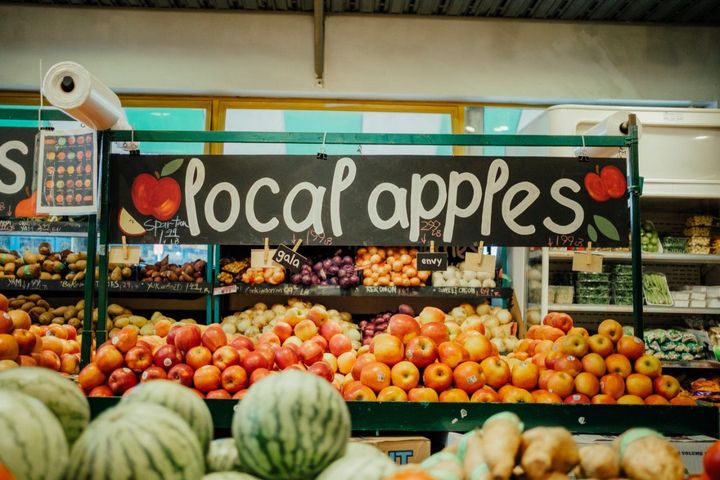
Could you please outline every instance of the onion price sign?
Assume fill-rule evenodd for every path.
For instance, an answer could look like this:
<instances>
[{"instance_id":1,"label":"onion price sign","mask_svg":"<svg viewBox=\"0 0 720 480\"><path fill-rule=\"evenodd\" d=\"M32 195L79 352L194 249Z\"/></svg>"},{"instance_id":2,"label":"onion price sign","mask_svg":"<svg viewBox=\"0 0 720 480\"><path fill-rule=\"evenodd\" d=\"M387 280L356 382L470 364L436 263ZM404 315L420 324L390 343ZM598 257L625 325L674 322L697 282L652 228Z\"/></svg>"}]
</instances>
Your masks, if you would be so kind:
<instances>
[{"instance_id":1,"label":"onion price sign","mask_svg":"<svg viewBox=\"0 0 720 480\"><path fill-rule=\"evenodd\" d=\"M263 245L266 237L271 244L292 244L301 239L305 245L428 245L431 240L437 245L469 246L478 241L496 245L581 247L591 240L595 246L627 246L629 223L626 188L626 161L618 158L581 161L575 158L398 156L331 157L325 160L307 156L205 156L189 157L112 155L110 173L111 222L110 242L121 242L123 234L130 243Z\"/></svg>"}]
</instances>

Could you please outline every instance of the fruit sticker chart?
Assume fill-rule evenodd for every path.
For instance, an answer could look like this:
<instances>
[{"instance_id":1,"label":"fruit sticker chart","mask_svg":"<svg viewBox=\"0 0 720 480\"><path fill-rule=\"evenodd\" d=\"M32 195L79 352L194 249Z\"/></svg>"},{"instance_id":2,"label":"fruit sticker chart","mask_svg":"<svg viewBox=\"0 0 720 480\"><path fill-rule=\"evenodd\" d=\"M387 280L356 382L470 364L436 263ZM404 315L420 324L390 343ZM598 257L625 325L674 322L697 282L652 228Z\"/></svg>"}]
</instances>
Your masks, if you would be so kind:
<instances>
[{"instance_id":1,"label":"fruit sticker chart","mask_svg":"<svg viewBox=\"0 0 720 480\"><path fill-rule=\"evenodd\" d=\"M97 212L96 178L97 164L97 139L95 130L57 131L45 131L41 132L36 181L37 185L37 211L53 215L75 215L92 214Z\"/></svg>"}]
</instances>

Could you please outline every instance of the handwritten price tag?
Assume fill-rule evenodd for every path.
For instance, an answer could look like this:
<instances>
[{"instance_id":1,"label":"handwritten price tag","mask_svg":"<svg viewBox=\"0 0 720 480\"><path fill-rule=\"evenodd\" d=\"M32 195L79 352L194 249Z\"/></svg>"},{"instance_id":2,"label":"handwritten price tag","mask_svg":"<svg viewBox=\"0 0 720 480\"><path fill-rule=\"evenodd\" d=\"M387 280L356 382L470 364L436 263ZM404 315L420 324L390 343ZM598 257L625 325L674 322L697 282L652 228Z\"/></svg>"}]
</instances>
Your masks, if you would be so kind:
<instances>
[{"instance_id":1,"label":"handwritten price tag","mask_svg":"<svg viewBox=\"0 0 720 480\"><path fill-rule=\"evenodd\" d=\"M265 267L278 266L273 260L276 254L276 249L268 249L267 259L266 261L265 253L265 249L251 249L251 253L250 262L252 268L260 268Z\"/></svg>"},{"instance_id":2,"label":"handwritten price tag","mask_svg":"<svg viewBox=\"0 0 720 480\"><path fill-rule=\"evenodd\" d=\"M141 248L138 246L130 246L126 247L118 246L111 246L109 254L109 263L126 264L139 264L141 259Z\"/></svg>"},{"instance_id":3,"label":"handwritten price tag","mask_svg":"<svg viewBox=\"0 0 720 480\"><path fill-rule=\"evenodd\" d=\"M487 273L491 274L495 274L496 259L496 255L482 255L478 253L468 252L465 256L465 269L467 270Z\"/></svg>"}]
</instances>

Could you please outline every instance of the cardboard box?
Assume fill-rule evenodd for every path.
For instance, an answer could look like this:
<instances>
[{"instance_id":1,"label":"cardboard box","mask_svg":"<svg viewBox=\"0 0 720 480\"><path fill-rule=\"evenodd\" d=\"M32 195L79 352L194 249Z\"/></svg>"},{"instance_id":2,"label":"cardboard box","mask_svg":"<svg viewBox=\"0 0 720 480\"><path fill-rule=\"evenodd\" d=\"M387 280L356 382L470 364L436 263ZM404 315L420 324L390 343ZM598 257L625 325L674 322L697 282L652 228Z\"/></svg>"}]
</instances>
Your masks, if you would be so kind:
<instances>
[{"instance_id":1,"label":"cardboard box","mask_svg":"<svg viewBox=\"0 0 720 480\"><path fill-rule=\"evenodd\" d=\"M698 435L693 436L667 437L670 442L680 453L687 473L692 475L702 473L703 469L703 455L707 450L716 440L707 436ZM575 435L574 437L579 447L600 443L609 443L614 440L615 436L587 435Z\"/></svg>"},{"instance_id":2,"label":"cardboard box","mask_svg":"<svg viewBox=\"0 0 720 480\"><path fill-rule=\"evenodd\" d=\"M430 456L431 444L430 440L426 437L414 436L405 436L403 437L352 437L351 441L369 444L374 446L386 453L396 463L400 465L411 463L419 463Z\"/></svg>"}]
</instances>

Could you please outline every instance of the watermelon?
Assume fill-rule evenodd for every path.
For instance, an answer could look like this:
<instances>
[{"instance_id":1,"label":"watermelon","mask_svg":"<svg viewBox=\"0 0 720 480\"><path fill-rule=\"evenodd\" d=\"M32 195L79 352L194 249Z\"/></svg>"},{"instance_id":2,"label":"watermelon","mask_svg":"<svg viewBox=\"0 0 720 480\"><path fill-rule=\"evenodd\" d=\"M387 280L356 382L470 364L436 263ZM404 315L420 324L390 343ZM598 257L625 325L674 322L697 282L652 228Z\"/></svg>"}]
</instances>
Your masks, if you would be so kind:
<instances>
[{"instance_id":1,"label":"watermelon","mask_svg":"<svg viewBox=\"0 0 720 480\"><path fill-rule=\"evenodd\" d=\"M151 403L134 402L129 404L121 404L104 412L94 420L73 446L70 453L70 463L66 478L76 480L158 479L171 480L183 480L200 479L204 474L204 457L198 440L190 427L178 414L164 407Z\"/></svg>"},{"instance_id":2,"label":"watermelon","mask_svg":"<svg viewBox=\"0 0 720 480\"><path fill-rule=\"evenodd\" d=\"M316 480L352 480L356 479L371 480L381 480L395 471L396 467L395 463L386 455L380 455L372 454L369 456L355 455L345 456L335 461L320 474Z\"/></svg>"},{"instance_id":3,"label":"watermelon","mask_svg":"<svg viewBox=\"0 0 720 480\"><path fill-rule=\"evenodd\" d=\"M330 383L313 374L292 370L288 370L265 378L253 385L239 404L233 417L232 430L244 470L259 477L286 480L314 478L330 464L344 454L350 433L350 415L345 401Z\"/></svg>"},{"instance_id":4,"label":"watermelon","mask_svg":"<svg viewBox=\"0 0 720 480\"><path fill-rule=\"evenodd\" d=\"M4 389L22 392L39 400L56 416L62 426L70 448L87 426L90 420L90 408L87 399L77 385L70 380L49 369L33 367L21 367L0 372L0 390Z\"/></svg>"},{"instance_id":5,"label":"watermelon","mask_svg":"<svg viewBox=\"0 0 720 480\"><path fill-rule=\"evenodd\" d=\"M242 471L237 447L233 438L214 439L210 444L209 450L206 459L206 468L208 472Z\"/></svg>"},{"instance_id":6,"label":"watermelon","mask_svg":"<svg viewBox=\"0 0 720 480\"><path fill-rule=\"evenodd\" d=\"M203 477L202 480L261 480L249 474L231 471L224 471L222 472L217 472L208 474Z\"/></svg>"},{"instance_id":7,"label":"watermelon","mask_svg":"<svg viewBox=\"0 0 720 480\"><path fill-rule=\"evenodd\" d=\"M350 441L347 446L346 452L344 456L347 457L354 456L361 457L380 456L389 459L388 455L384 452L376 447L372 445L355 441Z\"/></svg>"},{"instance_id":8,"label":"watermelon","mask_svg":"<svg viewBox=\"0 0 720 480\"><path fill-rule=\"evenodd\" d=\"M121 403L147 402L161 405L173 411L183 418L194 431L200 443L203 452L207 453L209 446L214 434L213 420L209 409L203 399L188 388L168 380L159 379L137 385L127 396L122 398Z\"/></svg>"},{"instance_id":9,"label":"watermelon","mask_svg":"<svg viewBox=\"0 0 720 480\"><path fill-rule=\"evenodd\" d=\"M41 401L22 393L5 390L0 390L0 465L4 465L19 480L59 480L63 478L68 462L69 447L62 426L57 418Z\"/></svg>"}]
</instances>

